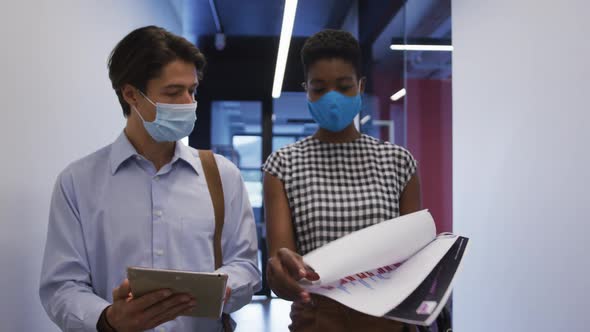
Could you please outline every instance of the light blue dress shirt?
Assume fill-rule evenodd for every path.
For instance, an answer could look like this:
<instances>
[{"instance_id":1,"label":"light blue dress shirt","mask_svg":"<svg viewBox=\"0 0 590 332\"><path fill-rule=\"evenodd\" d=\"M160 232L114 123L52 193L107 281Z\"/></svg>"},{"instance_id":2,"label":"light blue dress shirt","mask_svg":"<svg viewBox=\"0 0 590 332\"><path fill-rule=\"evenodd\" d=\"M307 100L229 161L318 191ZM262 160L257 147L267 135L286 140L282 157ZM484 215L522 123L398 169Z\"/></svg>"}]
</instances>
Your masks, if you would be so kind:
<instances>
[{"instance_id":1,"label":"light blue dress shirt","mask_svg":"<svg viewBox=\"0 0 590 332\"><path fill-rule=\"evenodd\" d=\"M47 239L42 269L40 288L41 301L50 318L65 331L96 331L96 323L101 313L112 301L112 292L126 277L126 267L137 266L207 272L214 272L214 258L212 242L215 226L213 206L197 151L177 141L172 161L157 171L151 162L138 154L123 132L114 143L68 166L59 176L55 186L51 203ZM238 169L226 159L216 154L216 159L222 179L225 199L225 223L222 235L223 266L217 271L229 274L228 286L232 288L232 294L223 312L232 312L249 303L254 292L260 288L261 277L257 260L257 239L253 214L245 186ZM220 331L221 321L200 318L181 317L158 327L154 331Z\"/></svg>"}]
</instances>

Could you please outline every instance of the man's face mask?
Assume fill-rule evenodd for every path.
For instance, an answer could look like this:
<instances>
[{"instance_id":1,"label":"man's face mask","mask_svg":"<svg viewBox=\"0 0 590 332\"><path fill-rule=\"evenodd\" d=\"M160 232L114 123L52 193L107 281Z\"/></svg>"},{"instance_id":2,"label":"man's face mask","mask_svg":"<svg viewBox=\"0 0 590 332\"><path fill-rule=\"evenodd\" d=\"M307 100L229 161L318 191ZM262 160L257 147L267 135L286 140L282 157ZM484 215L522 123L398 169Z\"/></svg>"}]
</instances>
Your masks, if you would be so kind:
<instances>
[{"instance_id":1,"label":"man's face mask","mask_svg":"<svg viewBox=\"0 0 590 332\"><path fill-rule=\"evenodd\" d=\"M156 119L152 122L146 122L134 106L133 107L143 122L145 129L156 142L169 142L179 140L189 135L192 131L197 118L196 115L197 102L186 104L174 104L154 103L145 95L139 91L143 97L156 107Z\"/></svg>"}]
</instances>

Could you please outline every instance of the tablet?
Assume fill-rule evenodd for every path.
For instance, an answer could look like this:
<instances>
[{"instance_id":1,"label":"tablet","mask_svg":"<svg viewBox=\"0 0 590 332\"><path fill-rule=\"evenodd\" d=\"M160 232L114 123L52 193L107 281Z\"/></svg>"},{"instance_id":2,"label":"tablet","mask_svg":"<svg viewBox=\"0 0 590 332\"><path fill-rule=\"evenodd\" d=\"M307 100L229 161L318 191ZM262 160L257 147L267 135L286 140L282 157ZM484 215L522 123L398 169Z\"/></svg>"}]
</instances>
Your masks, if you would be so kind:
<instances>
[{"instance_id":1,"label":"tablet","mask_svg":"<svg viewBox=\"0 0 590 332\"><path fill-rule=\"evenodd\" d=\"M227 274L184 271L180 270L170 270L140 267L128 267L127 272L131 290L134 297L140 297L148 293L162 289L169 289L174 293L187 293L193 296L197 303L195 307L185 315L196 317L203 317L217 319L221 317L224 301L226 286L228 278Z\"/></svg>"}]
</instances>

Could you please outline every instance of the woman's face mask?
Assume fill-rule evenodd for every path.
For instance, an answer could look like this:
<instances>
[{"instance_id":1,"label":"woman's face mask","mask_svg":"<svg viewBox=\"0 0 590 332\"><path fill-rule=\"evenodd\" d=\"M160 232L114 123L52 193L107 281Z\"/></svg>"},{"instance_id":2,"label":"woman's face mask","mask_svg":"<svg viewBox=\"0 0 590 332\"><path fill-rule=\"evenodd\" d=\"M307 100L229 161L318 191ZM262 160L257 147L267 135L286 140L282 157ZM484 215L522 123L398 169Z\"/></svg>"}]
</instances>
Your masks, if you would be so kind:
<instances>
[{"instance_id":1,"label":"woman's face mask","mask_svg":"<svg viewBox=\"0 0 590 332\"><path fill-rule=\"evenodd\" d=\"M314 102L308 101L308 108L313 119L318 123L321 128L334 132L339 132L343 130L351 124L356 116L359 114L362 108L362 102L359 83L359 89L357 95L353 96L348 96L334 90L327 93Z\"/></svg>"}]
</instances>

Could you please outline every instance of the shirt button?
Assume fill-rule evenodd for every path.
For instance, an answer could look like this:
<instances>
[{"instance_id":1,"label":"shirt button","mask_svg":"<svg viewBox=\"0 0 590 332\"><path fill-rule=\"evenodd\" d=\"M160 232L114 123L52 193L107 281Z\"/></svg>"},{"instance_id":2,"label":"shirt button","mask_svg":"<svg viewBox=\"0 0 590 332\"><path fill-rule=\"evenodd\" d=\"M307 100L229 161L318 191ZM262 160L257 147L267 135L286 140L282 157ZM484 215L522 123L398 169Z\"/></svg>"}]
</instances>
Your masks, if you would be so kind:
<instances>
[{"instance_id":1,"label":"shirt button","mask_svg":"<svg viewBox=\"0 0 590 332\"><path fill-rule=\"evenodd\" d=\"M155 176L154 179L154 180L158 181L160 179L159 176Z\"/></svg>"},{"instance_id":2,"label":"shirt button","mask_svg":"<svg viewBox=\"0 0 590 332\"><path fill-rule=\"evenodd\" d=\"M156 249L158 250L155 250L156 255L158 256L162 256L164 255L164 251L162 250Z\"/></svg>"},{"instance_id":3,"label":"shirt button","mask_svg":"<svg viewBox=\"0 0 590 332\"><path fill-rule=\"evenodd\" d=\"M160 332L165 332L165 328L161 327L160 328L159 327L157 331Z\"/></svg>"},{"instance_id":4,"label":"shirt button","mask_svg":"<svg viewBox=\"0 0 590 332\"><path fill-rule=\"evenodd\" d=\"M154 211L154 213L157 217L161 217L162 215L162 211L158 210Z\"/></svg>"}]
</instances>

